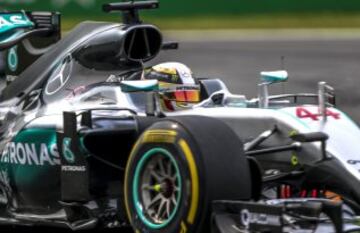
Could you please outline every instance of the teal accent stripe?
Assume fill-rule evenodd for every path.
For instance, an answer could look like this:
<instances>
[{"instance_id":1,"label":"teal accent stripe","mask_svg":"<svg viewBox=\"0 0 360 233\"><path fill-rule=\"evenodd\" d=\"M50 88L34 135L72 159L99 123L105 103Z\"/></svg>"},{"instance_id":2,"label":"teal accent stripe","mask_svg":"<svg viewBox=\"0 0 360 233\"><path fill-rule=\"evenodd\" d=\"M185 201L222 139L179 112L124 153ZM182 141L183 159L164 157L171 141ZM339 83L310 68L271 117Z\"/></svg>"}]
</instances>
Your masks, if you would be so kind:
<instances>
[{"instance_id":1,"label":"teal accent stripe","mask_svg":"<svg viewBox=\"0 0 360 233\"><path fill-rule=\"evenodd\" d=\"M357 128L360 129L359 124L357 124L347 113L340 111L342 110L337 109L335 109L339 112L350 122Z\"/></svg>"},{"instance_id":2,"label":"teal accent stripe","mask_svg":"<svg viewBox=\"0 0 360 233\"><path fill-rule=\"evenodd\" d=\"M311 128L304 122L300 120L300 119L293 115L287 112L283 111L282 110L282 109L275 110L271 109L272 110L283 114L288 116L289 117L290 117L302 125L306 128L310 130Z\"/></svg>"},{"instance_id":3,"label":"teal accent stripe","mask_svg":"<svg viewBox=\"0 0 360 233\"><path fill-rule=\"evenodd\" d=\"M0 25L0 34L8 32L18 28L30 28L34 26L34 22L30 21L25 12L20 12L22 13L0 13L0 18L2 23Z\"/></svg>"},{"instance_id":4,"label":"teal accent stripe","mask_svg":"<svg viewBox=\"0 0 360 233\"><path fill-rule=\"evenodd\" d=\"M138 215L143 223L150 228L155 230L160 229L168 225L173 219L177 213L178 205L175 208L167 220L160 224L155 224L145 217L142 207L139 200L139 192L138 194L139 186L139 182L140 176L143 171L142 169L146 163L153 155L160 154L165 155L165 157L169 158L171 162L174 166L176 171L176 175L178 179L179 183L179 194L177 198L177 203L180 203L182 188L182 182L179 168L175 159L170 152L162 148L153 148L145 153L141 159L136 167L134 178L134 182L132 188L133 195L135 208Z\"/></svg>"}]
</instances>

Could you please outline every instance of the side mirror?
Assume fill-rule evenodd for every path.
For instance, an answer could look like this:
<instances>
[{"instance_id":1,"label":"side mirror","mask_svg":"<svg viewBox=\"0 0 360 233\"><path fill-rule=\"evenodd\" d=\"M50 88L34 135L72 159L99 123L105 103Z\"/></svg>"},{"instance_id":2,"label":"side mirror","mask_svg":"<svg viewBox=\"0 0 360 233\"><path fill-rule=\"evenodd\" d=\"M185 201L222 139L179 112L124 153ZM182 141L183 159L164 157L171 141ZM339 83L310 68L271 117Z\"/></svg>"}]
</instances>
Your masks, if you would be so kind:
<instances>
[{"instance_id":1,"label":"side mirror","mask_svg":"<svg viewBox=\"0 0 360 233\"><path fill-rule=\"evenodd\" d=\"M284 82L288 80L288 72L284 70L281 70L277 71L264 71L260 73L261 79L261 83L257 86L259 86L259 92L258 96L259 100L259 108L268 108L269 102L269 95L268 86L275 83Z\"/></svg>"},{"instance_id":2,"label":"side mirror","mask_svg":"<svg viewBox=\"0 0 360 233\"><path fill-rule=\"evenodd\" d=\"M159 85L158 80L136 80L134 81L121 81L120 86L122 91L127 93L136 92L147 92L146 95L146 115L151 116L156 116L160 114L161 113L159 105L158 97Z\"/></svg>"},{"instance_id":3,"label":"side mirror","mask_svg":"<svg viewBox=\"0 0 360 233\"><path fill-rule=\"evenodd\" d=\"M120 84L121 90L124 92L147 92L158 91L159 89L159 85L157 80L138 80L134 81L122 81Z\"/></svg>"},{"instance_id":4,"label":"side mirror","mask_svg":"<svg viewBox=\"0 0 360 233\"><path fill-rule=\"evenodd\" d=\"M284 82L288 80L288 72L284 70L280 70L278 71L264 71L260 73L262 82L269 84L278 83L280 82Z\"/></svg>"},{"instance_id":5,"label":"side mirror","mask_svg":"<svg viewBox=\"0 0 360 233\"><path fill-rule=\"evenodd\" d=\"M177 50L179 47L179 43L177 42L164 42L162 45L161 49L164 50Z\"/></svg>"}]
</instances>

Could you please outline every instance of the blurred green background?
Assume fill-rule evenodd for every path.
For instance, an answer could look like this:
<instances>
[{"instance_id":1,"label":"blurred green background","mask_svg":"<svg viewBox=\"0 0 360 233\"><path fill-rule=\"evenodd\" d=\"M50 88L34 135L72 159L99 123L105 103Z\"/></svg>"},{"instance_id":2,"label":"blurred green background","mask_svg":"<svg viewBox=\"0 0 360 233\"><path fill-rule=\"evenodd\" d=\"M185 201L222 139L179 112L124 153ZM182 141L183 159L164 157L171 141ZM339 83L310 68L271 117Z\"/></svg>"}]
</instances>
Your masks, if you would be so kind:
<instances>
[{"instance_id":1,"label":"blurred green background","mask_svg":"<svg viewBox=\"0 0 360 233\"><path fill-rule=\"evenodd\" d=\"M321 28L349 28L360 27L360 0L160 0L160 9L146 12L144 16L145 21L151 21L165 29L210 29L227 28L231 29L236 28ZM63 16L63 24L64 30L67 30L77 23L84 20L96 20L115 21L121 18L114 14L109 15L101 12L101 5L112 0L0 0L1 7L10 10L16 9L39 10L56 10L62 12Z\"/></svg>"}]
</instances>

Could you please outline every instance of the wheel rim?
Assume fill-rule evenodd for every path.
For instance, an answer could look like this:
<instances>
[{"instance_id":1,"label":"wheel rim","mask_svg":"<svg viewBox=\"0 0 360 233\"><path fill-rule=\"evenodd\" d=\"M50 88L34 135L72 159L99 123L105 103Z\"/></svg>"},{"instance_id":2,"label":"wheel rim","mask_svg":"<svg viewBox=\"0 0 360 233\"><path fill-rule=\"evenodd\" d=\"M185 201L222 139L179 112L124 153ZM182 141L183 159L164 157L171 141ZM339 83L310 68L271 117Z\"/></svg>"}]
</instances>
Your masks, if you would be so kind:
<instances>
[{"instance_id":1,"label":"wheel rim","mask_svg":"<svg viewBox=\"0 0 360 233\"><path fill-rule=\"evenodd\" d=\"M176 161L170 152L162 148L155 148L146 152L136 167L133 186L133 198L135 207L137 214L145 225L153 229L163 228L172 221L176 214L181 200L182 185L180 171Z\"/></svg>"}]
</instances>

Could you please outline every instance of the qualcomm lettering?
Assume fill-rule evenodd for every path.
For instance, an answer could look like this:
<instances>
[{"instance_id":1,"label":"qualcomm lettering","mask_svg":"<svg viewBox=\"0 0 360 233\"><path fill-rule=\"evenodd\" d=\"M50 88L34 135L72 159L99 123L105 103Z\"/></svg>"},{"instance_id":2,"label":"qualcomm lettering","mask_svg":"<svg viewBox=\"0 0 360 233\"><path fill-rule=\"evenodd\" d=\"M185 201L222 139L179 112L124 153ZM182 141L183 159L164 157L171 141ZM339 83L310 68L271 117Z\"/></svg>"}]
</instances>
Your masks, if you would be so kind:
<instances>
[{"instance_id":1,"label":"qualcomm lettering","mask_svg":"<svg viewBox=\"0 0 360 233\"><path fill-rule=\"evenodd\" d=\"M56 143L51 144L48 148L48 145L44 143L39 144L33 143L23 143L9 142L5 147L4 151L1 158L1 163L7 163L23 165L38 165L36 166L52 165L52 166L61 164L60 157L58 152Z\"/></svg>"}]
</instances>

